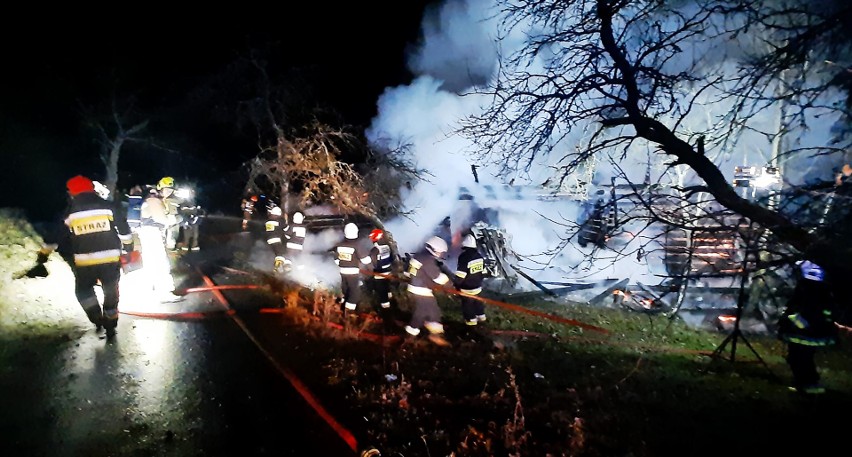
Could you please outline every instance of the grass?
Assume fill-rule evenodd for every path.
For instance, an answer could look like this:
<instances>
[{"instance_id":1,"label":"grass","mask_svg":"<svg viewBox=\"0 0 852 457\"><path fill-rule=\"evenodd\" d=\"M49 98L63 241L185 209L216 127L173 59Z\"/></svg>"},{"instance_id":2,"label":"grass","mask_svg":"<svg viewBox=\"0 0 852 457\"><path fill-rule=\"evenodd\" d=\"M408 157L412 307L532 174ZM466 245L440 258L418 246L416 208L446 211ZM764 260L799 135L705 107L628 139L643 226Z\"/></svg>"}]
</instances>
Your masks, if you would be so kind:
<instances>
[{"instance_id":1,"label":"grass","mask_svg":"<svg viewBox=\"0 0 852 457\"><path fill-rule=\"evenodd\" d=\"M789 372L784 360L784 346L771 335L745 335L767 366L760 362L740 338L735 361L730 361L731 345L717 357L710 356L725 338L724 333L694 329L677 320L608 308L593 308L580 304L529 301L522 306L606 328L612 333L603 335L517 312L488 308L488 331L475 336L463 333L457 304L445 298L440 300L453 348L442 348L420 341L382 347L323 330L295 331L317 342L300 351L298 369L316 385L330 405L345 405L335 411L386 455L548 455L599 456L716 455L727 452L790 455L796 444L782 439L791 427L809 437L809 446L842 445L843 424L830 420L833 414L852 405L852 358L843 345L821 351L817 361L830 392L821 398L804 398L787 391ZM322 370L312 374L303 373L310 365ZM289 307L294 316L308 309Z\"/></svg>"}]
</instances>

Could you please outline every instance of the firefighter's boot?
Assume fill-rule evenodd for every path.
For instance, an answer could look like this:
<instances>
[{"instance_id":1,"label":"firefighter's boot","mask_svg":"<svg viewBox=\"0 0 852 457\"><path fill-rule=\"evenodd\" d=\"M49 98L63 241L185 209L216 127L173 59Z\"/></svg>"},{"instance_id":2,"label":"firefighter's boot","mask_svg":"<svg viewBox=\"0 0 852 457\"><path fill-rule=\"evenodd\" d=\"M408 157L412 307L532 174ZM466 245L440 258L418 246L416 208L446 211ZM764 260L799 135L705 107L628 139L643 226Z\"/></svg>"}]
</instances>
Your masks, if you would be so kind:
<instances>
[{"instance_id":1,"label":"firefighter's boot","mask_svg":"<svg viewBox=\"0 0 852 457\"><path fill-rule=\"evenodd\" d=\"M95 299L89 300L82 304L84 310L88 318L96 327L96 331L100 331L104 326L103 319L103 314L100 306Z\"/></svg>"},{"instance_id":2,"label":"firefighter's boot","mask_svg":"<svg viewBox=\"0 0 852 457\"><path fill-rule=\"evenodd\" d=\"M105 329L107 338L110 339L116 335L116 331L118 322L118 309L105 309L103 316L103 326Z\"/></svg>"}]
</instances>

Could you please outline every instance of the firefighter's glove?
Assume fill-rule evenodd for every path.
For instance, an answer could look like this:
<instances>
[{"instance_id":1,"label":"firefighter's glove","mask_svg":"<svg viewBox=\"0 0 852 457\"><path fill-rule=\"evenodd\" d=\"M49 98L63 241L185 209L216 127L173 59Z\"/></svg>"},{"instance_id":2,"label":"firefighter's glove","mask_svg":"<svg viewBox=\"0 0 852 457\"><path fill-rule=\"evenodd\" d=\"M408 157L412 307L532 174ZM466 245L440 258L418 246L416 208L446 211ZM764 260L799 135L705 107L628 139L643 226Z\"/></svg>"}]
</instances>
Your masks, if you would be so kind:
<instances>
[{"instance_id":1,"label":"firefighter's glove","mask_svg":"<svg viewBox=\"0 0 852 457\"><path fill-rule=\"evenodd\" d=\"M37 264L43 264L47 262L49 258L49 252L45 252L44 250L40 250L37 254L37 261L36 259Z\"/></svg>"},{"instance_id":2,"label":"firefighter's glove","mask_svg":"<svg viewBox=\"0 0 852 457\"><path fill-rule=\"evenodd\" d=\"M131 241L127 243L123 243L122 247L122 251L125 253L130 253L134 251L134 245L133 241Z\"/></svg>"},{"instance_id":3,"label":"firefighter's glove","mask_svg":"<svg viewBox=\"0 0 852 457\"><path fill-rule=\"evenodd\" d=\"M275 257L273 270L276 272L283 272L285 268L285 261L284 257L278 256L276 257Z\"/></svg>"},{"instance_id":4,"label":"firefighter's glove","mask_svg":"<svg viewBox=\"0 0 852 457\"><path fill-rule=\"evenodd\" d=\"M47 262L49 258L50 254L57 250L59 244L45 244L37 253L37 264L43 264Z\"/></svg>"}]
</instances>

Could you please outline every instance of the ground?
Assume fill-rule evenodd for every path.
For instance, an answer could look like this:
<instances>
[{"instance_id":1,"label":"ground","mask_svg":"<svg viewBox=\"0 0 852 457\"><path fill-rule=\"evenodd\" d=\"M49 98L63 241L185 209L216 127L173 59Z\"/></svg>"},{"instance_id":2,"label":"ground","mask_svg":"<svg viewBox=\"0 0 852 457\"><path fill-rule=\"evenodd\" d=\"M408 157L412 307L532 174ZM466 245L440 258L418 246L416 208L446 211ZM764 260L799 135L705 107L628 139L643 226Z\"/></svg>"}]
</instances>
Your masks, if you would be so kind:
<instances>
[{"instance_id":1,"label":"ground","mask_svg":"<svg viewBox=\"0 0 852 457\"><path fill-rule=\"evenodd\" d=\"M441 299L450 347L439 346L423 338L407 338L400 328L408 314L404 300L388 327L375 317L344 318L333 303L334 291L310 290L255 269L238 258L219 257L230 262L211 276L217 283L250 282L264 286L250 300L279 304L280 313L260 313L248 306L239 315L264 350L299 376L334 417L357 437L359 449L374 446L387 456L629 456L749 454L793 455L803 445L813 451L845 446L845 421L835 419L852 405L852 366L846 333L842 345L822 351L818 360L828 392L823 396L805 397L788 392L789 372L783 360L784 348L772 335L747 334L712 356L727 334L691 328L665 316L533 298L513 303L538 315L489 304L487 324L471 332L462 325L458 306L449 296ZM0 356L5 376L27 361L26 343L38 337L45 349L82 338L88 325L65 287L44 287L46 280L67 283L60 259L51 258L49 278L10 279L33 259L40 240L25 222L4 223L0 270L5 284L0 297L0 321L3 343ZM558 316L606 329L606 334L545 317ZM227 294L229 299L242 300L236 291Z\"/></svg>"}]
</instances>

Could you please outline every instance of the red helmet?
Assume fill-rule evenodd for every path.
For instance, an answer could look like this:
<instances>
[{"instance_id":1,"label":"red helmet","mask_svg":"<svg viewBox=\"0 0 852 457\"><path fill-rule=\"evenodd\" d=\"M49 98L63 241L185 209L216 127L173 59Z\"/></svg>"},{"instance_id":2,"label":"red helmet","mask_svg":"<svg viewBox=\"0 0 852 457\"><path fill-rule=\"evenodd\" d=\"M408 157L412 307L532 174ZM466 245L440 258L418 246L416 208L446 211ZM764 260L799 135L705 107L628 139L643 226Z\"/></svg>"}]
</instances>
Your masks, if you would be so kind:
<instances>
[{"instance_id":1,"label":"red helmet","mask_svg":"<svg viewBox=\"0 0 852 457\"><path fill-rule=\"evenodd\" d=\"M371 231L369 235L369 239L373 242L377 242L379 240L383 238L384 234L382 230L378 229L375 229Z\"/></svg>"},{"instance_id":2,"label":"red helmet","mask_svg":"<svg viewBox=\"0 0 852 457\"><path fill-rule=\"evenodd\" d=\"M75 196L81 193L94 191L95 187L93 181L88 178L81 175L77 175L67 181L66 187L71 196ZM371 238L372 240L372 233Z\"/></svg>"}]
</instances>

